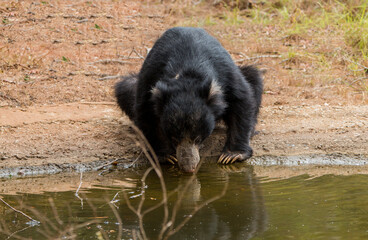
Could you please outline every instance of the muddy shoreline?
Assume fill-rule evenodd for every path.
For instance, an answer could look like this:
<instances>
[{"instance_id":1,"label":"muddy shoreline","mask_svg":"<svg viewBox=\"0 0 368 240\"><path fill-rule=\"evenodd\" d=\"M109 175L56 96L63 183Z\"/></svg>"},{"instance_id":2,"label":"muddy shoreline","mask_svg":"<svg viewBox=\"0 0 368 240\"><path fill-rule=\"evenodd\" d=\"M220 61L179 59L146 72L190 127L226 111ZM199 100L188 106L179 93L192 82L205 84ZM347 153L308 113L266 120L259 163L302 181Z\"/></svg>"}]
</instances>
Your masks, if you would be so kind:
<instances>
[{"instance_id":1,"label":"muddy shoreline","mask_svg":"<svg viewBox=\"0 0 368 240\"><path fill-rule=\"evenodd\" d=\"M260 167L279 167L285 169L293 167L341 167L341 169L349 168L359 170L352 172L361 173L368 173L368 155L347 155L341 154L319 155L312 155L286 156L273 156L269 155L254 157L243 163L236 163L238 164L224 166L225 168L234 169L241 167L253 166ZM102 160L79 163L73 163L53 164L30 166L12 167L0 169L0 179L25 177L49 175L61 173L68 173L101 172L109 169L113 170L120 169L125 169L141 167L147 167L150 165L145 159L141 158L134 162L127 160L112 161ZM204 159L204 163L216 164L216 158L213 157Z\"/></svg>"},{"instance_id":2,"label":"muddy shoreline","mask_svg":"<svg viewBox=\"0 0 368 240\"><path fill-rule=\"evenodd\" d=\"M72 191L76 191L81 181L81 176L83 183L83 190L97 185L106 186L116 186L121 187L121 184L128 184L120 179L127 171L142 172L150 165L144 161L138 161L133 165L127 161L120 161L118 165L106 165L110 162L102 160L80 164L65 164L57 165L53 164L41 166L6 168L0 169L0 193L5 194L32 193ZM358 155L350 156L338 154L332 155L288 156L264 156L254 157L246 163L239 163L231 165L218 165L224 172L241 172L248 168L252 168L254 173L257 178L261 178L265 181L271 181L290 178L302 175L307 175L312 178L330 174L341 175L368 174L368 156ZM216 164L214 158L208 158L204 164ZM101 168L104 165L107 167Z\"/></svg>"},{"instance_id":3,"label":"muddy shoreline","mask_svg":"<svg viewBox=\"0 0 368 240\"><path fill-rule=\"evenodd\" d=\"M130 165L142 152L130 136L134 134L129 119L121 113L114 102L97 102L95 103L75 103L54 105L36 106L25 108L0 108L0 177L21 176L76 171L90 171L110 161L118 159L130 159L125 161L120 161L120 164ZM283 165L287 166L308 165L357 165L362 166L368 163L368 106L344 106L312 105L310 106L266 106L261 109L260 119L257 128L260 133L253 138L251 142L255 155L248 163L254 165ZM201 157L208 158L215 158L219 156L225 139L225 129L221 124L205 142L201 152Z\"/></svg>"}]
</instances>

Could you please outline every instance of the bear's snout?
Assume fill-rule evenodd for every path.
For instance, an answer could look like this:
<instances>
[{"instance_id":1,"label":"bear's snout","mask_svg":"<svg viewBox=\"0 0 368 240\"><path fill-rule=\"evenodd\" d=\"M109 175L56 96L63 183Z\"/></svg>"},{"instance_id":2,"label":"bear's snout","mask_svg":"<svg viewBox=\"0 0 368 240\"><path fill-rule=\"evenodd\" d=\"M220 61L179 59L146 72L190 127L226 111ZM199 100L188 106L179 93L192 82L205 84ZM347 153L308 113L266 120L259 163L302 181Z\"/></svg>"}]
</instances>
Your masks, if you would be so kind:
<instances>
[{"instance_id":1,"label":"bear's snout","mask_svg":"<svg viewBox=\"0 0 368 240\"><path fill-rule=\"evenodd\" d=\"M195 172L196 169L200 160L199 151L199 146L193 143L189 140L184 140L177 146L176 151L176 156L178 160L178 164L181 170L185 172L191 173Z\"/></svg>"}]
</instances>

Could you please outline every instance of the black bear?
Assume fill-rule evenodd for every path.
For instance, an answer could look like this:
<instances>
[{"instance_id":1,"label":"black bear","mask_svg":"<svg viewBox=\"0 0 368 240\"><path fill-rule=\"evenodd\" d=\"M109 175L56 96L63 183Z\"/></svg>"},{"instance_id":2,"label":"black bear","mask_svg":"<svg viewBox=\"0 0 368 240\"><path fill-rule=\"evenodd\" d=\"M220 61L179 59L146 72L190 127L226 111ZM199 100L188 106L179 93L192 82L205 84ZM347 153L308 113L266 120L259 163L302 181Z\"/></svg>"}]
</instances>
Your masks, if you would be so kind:
<instances>
[{"instance_id":1,"label":"black bear","mask_svg":"<svg viewBox=\"0 0 368 240\"><path fill-rule=\"evenodd\" d=\"M223 120L227 126L227 140L218 162L226 164L244 160L251 157L253 152L249 144L254 131L261 102L263 87L261 72L252 66L236 66L229 54L216 39L211 36L203 29L186 27L176 27L168 30L157 40L147 56L139 73L124 77L115 87L115 92L118 104L143 133L153 148L156 154L167 159L177 159L180 168L186 172L194 172L200 160L198 147L212 132L217 121Z\"/></svg>"}]
</instances>

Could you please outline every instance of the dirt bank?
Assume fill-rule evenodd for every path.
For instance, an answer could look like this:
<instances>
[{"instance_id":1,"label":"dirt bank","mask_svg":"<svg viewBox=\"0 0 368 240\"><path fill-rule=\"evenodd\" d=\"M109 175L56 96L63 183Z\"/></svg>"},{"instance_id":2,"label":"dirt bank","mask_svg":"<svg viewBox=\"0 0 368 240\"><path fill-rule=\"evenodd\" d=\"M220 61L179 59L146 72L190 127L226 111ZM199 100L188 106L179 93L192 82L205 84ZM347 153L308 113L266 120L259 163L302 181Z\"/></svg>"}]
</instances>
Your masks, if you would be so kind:
<instances>
[{"instance_id":1,"label":"dirt bank","mask_svg":"<svg viewBox=\"0 0 368 240\"><path fill-rule=\"evenodd\" d=\"M76 103L45 106L37 106L20 109L8 107L0 109L0 130L1 134L0 143L0 169L13 168L23 169L19 174L25 174L33 166L43 166L41 173L46 171L47 165L54 172L73 169L83 169L83 164L78 167L70 167L79 164L111 160L125 158L127 164L138 157L141 151L128 135L134 133L130 128L130 121L124 116L113 102L97 102L95 103ZM271 156L304 156L308 155L321 156L327 155L342 156L359 156L357 161L363 163L368 155L368 106L344 106L314 105L312 106L268 106L262 108L258 128L260 133L253 138L252 145L256 156L260 157ZM202 152L202 156L210 157L218 156L224 141L224 129L220 127L205 143ZM272 160L257 158L256 164L272 165ZM300 159L293 160L289 157L289 162L301 162ZM315 156L311 161L319 162ZM353 161L350 165L357 165Z\"/></svg>"},{"instance_id":2,"label":"dirt bank","mask_svg":"<svg viewBox=\"0 0 368 240\"><path fill-rule=\"evenodd\" d=\"M128 136L131 132L129 120L121 114L114 102L112 87L120 76L139 69L149 49L157 38L165 29L177 25L191 25L194 18L191 14L209 10L205 13L216 17L218 24L196 25L204 27L220 41L238 63L255 64L268 70L265 76L265 94L258 127L260 134L254 137L252 144L258 164L265 161L263 157L276 156L331 156L342 161L347 156L353 156L354 161L363 162L368 154L368 107L365 103L364 92L355 90L341 80L352 74L345 62L340 60L332 65L337 67L322 70L313 57L306 61L290 61L289 53L301 50L317 54L326 51L336 52L337 46L345 43L325 41L323 37L328 36L328 40L341 38L329 36L332 32L317 38L310 37L300 42L288 41L277 26L264 26L246 18L241 24L228 24L219 18L229 10L223 7L203 4L197 7L189 1L173 1L166 1L164 5L156 1L79 1L72 3L62 0L56 2L48 1L36 2L27 0L23 1L8 1L0 6L1 19L0 32L0 169L4 175L26 175L30 173L50 173L71 170L87 170L112 160L124 158L127 165L142 152ZM224 137L224 129L220 127L206 143L201 156L217 156L222 148Z\"/></svg>"}]
</instances>

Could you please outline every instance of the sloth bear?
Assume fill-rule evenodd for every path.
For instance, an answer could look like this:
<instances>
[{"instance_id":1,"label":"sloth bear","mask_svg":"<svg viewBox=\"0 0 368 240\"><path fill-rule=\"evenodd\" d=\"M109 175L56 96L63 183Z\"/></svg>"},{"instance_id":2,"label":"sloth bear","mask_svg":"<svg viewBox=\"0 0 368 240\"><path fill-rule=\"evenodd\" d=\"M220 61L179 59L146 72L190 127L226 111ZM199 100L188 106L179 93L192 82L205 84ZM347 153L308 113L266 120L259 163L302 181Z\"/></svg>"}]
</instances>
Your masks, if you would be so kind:
<instances>
[{"instance_id":1,"label":"sloth bear","mask_svg":"<svg viewBox=\"0 0 368 240\"><path fill-rule=\"evenodd\" d=\"M157 155L169 161L173 160L177 161L180 168L186 172L194 172L199 162L199 146L214 130L217 121L223 120L227 126L227 140L218 162L223 164L227 164L244 160L251 157L253 152L249 144L252 134L254 134L263 91L263 82L261 72L252 66L236 66L229 54L216 39L211 36L203 29L186 27L175 27L166 31L155 43L144 62L139 74L133 74L125 77L115 85L115 94L120 107L144 134Z\"/></svg>"}]
</instances>

